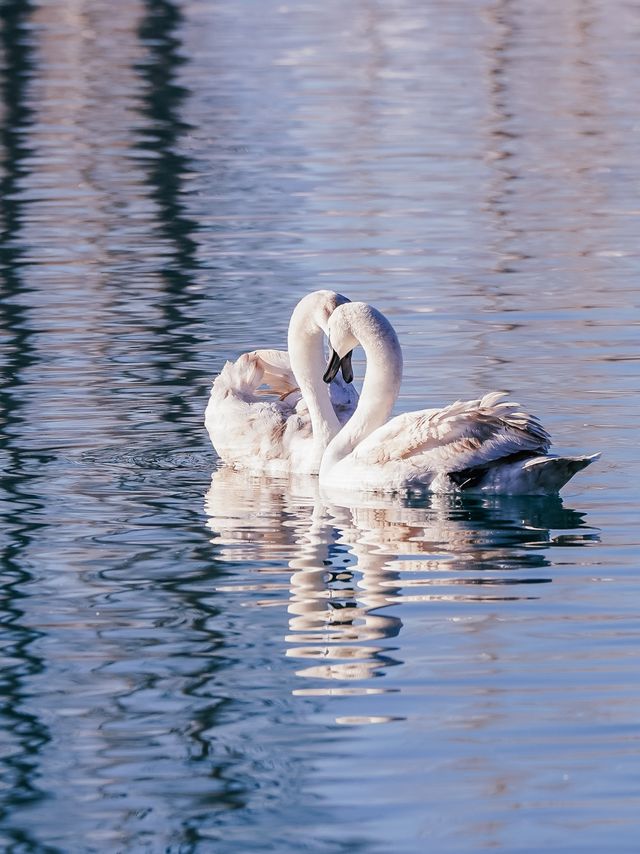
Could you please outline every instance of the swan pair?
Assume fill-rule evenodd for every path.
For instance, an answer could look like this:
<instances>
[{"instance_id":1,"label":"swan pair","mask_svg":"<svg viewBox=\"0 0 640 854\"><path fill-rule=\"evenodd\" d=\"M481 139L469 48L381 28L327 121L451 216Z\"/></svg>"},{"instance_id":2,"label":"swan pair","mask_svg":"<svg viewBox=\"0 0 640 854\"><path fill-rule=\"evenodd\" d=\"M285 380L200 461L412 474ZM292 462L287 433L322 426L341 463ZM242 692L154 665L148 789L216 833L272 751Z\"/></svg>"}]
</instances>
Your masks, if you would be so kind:
<instances>
[{"instance_id":1,"label":"swan pair","mask_svg":"<svg viewBox=\"0 0 640 854\"><path fill-rule=\"evenodd\" d=\"M266 474L319 474L321 488L332 491L393 492L415 490L438 492L469 491L514 494L555 494L575 473L600 456L553 457L547 454L551 439L538 420L496 391L474 401L457 401L446 408L421 410L389 418L401 387L402 353L395 331L385 316L368 304L351 301L332 291L318 291L303 298L293 311L288 334L288 351L257 350L240 357L235 363L228 362L214 383L204 420L213 444L224 463ZM367 368L359 400L351 382L350 352L360 344L366 353ZM324 335L329 339L331 358L324 374ZM274 400L264 400L263 384L278 397Z\"/></svg>"}]
</instances>

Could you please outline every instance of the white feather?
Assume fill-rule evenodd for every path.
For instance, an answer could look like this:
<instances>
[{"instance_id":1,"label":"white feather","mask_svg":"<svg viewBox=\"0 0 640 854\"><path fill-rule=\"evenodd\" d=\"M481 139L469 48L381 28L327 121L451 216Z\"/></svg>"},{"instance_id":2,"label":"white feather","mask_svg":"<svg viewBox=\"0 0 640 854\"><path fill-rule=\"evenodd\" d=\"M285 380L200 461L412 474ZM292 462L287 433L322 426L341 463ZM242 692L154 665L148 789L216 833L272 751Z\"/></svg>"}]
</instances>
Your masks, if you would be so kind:
<instances>
[{"instance_id":1,"label":"white feather","mask_svg":"<svg viewBox=\"0 0 640 854\"><path fill-rule=\"evenodd\" d=\"M348 303L336 309L329 321L330 343L340 357L361 342L367 357L367 368L359 404L354 415L327 447L319 470L322 489L393 491L421 488L436 492L463 490L517 494L554 494L577 471L598 457L549 458L550 437L538 420L512 401L506 400L505 392L492 392L476 400L456 402L442 409L429 409L403 414L388 420L400 387L402 368L402 357L395 330L382 314L364 303Z\"/></svg>"},{"instance_id":2,"label":"white feather","mask_svg":"<svg viewBox=\"0 0 640 854\"><path fill-rule=\"evenodd\" d=\"M320 291L303 298L292 315L289 332L290 348L297 360L295 376L289 352L277 350L256 350L242 355L234 362L227 362L214 382L205 414L205 424L213 444L222 461L235 467L269 474L302 473L317 473L322 453L328 442L355 409L358 397L354 388L340 379L328 390L322 381L324 354L324 332L330 313L346 298L331 291Z\"/></svg>"}]
</instances>

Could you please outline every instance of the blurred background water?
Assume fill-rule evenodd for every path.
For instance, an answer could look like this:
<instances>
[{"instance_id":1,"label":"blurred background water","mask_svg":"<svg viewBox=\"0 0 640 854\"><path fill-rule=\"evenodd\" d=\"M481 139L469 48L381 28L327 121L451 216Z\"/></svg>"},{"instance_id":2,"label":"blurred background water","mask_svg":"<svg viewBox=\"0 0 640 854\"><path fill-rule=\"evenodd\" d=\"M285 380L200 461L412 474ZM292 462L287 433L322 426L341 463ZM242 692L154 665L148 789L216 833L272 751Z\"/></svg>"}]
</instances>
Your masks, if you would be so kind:
<instances>
[{"instance_id":1,"label":"blurred background water","mask_svg":"<svg viewBox=\"0 0 640 854\"><path fill-rule=\"evenodd\" d=\"M640 830L638 372L640 4L621 0L386 0L283 2L246 0L5 0L0 4L1 546L0 848L13 852L320 852L637 851ZM289 313L301 295L324 286L373 303L391 317L404 347L406 371L398 412L503 388L544 421L562 452L603 452L602 460L571 482L561 499L365 500L348 507L320 502L313 482L266 481L220 470L201 423L211 380L227 359L256 346L284 346Z\"/></svg>"}]
</instances>

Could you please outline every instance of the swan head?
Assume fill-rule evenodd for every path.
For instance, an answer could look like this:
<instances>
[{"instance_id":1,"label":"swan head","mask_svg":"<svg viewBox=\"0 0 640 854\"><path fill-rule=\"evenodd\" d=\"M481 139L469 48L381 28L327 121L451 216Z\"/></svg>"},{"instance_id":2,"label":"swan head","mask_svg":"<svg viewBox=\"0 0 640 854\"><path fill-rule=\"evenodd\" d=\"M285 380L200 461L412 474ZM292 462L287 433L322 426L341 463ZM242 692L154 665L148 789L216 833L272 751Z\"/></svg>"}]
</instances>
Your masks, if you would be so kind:
<instances>
[{"instance_id":1,"label":"swan head","mask_svg":"<svg viewBox=\"0 0 640 854\"><path fill-rule=\"evenodd\" d=\"M329 322L330 318L337 308L350 302L344 295L330 290L319 290L307 295L300 300L293 312L289 327L289 336L288 347L290 355L296 353L303 341L314 335L317 330L321 330L328 338L329 332ZM343 378L347 384L353 381L350 354L338 363L338 368L342 367ZM337 368L332 378L336 376Z\"/></svg>"},{"instance_id":2,"label":"swan head","mask_svg":"<svg viewBox=\"0 0 640 854\"><path fill-rule=\"evenodd\" d=\"M354 379L351 361L352 352L359 342L354 332L354 323L357 327L358 317L362 312L345 312L336 310L330 316L327 333L331 352L326 371L323 377L325 383L331 383L341 368L345 382L350 382ZM365 306L365 303L350 303L350 305Z\"/></svg>"},{"instance_id":3,"label":"swan head","mask_svg":"<svg viewBox=\"0 0 640 854\"><path fill-rule=\"evenodd\" d=\"M329 319L328 328L328 335L331 352L330 360L323 378L326 383L332 382L341 367L345 376L345 370L353 377L351 366L351 355L354 348L359 344L378 350L387 358L391 357L397 362L400 372L402 362L399 342L391 324L377 309L363 302L351 302L336 308Z\"/></svg>"},{"instance_id":4,"label":"swan head","mask_svg":"<svg viewBox=\"0 0 640 854\"><path fill-rule=\"evenodd\" d=\"M349 303L349 299L342 294L329 290L318 290L303 297L295 307L291 317L290 330L295 330L297 334L310 332L319 327L328 337L329 319L338 306Z\"/></svg>"}]
</instances>

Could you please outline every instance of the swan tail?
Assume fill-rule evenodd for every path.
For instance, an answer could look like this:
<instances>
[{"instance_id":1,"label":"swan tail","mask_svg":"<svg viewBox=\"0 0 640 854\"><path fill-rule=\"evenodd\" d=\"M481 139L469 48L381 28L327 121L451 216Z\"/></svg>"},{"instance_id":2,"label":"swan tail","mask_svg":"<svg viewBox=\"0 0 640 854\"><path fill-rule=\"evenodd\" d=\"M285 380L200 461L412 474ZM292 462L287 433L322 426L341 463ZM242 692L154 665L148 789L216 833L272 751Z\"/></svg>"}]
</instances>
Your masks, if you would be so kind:
<instances>
[{"instance_id":1,"label":"swan tail","mask_svg":"<svg viewBox=\"0 0 640 854\"><path fill-rule=\"evenodd\" d=\"M536 457L522 464L522 472L533 489L544 494L557 492L579 471L585 468L600 457L599 453L591 455L585 455L566 457Z\"/></svg>"},{"instance_id":2,"label":"swan tail","mask_svg":"<svg viewBox=\"0 0 640 854\"><path fill-rule=\"evenodd\" d=\"M555 494L579 471L583 469L599 458L601 454L597 453L592 455L585 455L566 457L558 457L531 455L526 459L497 461L492 465L448 474L459 490L528 495L546 495Z\"/></svg>"}]
</instances>

